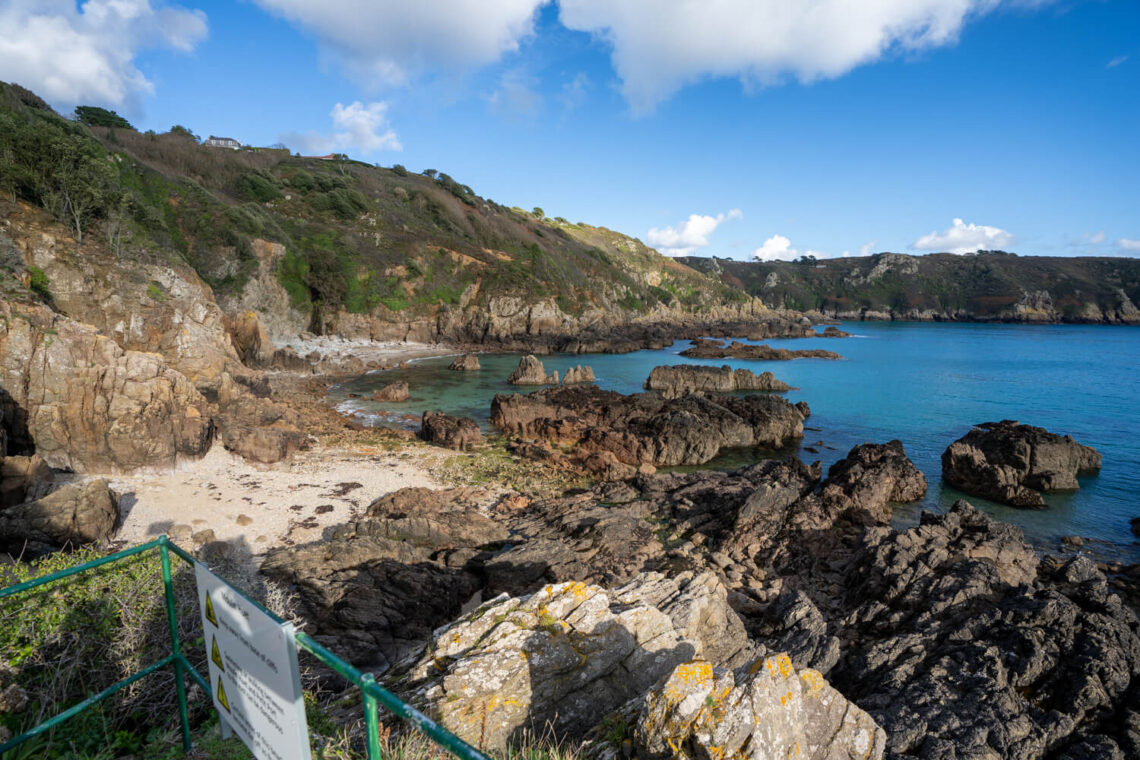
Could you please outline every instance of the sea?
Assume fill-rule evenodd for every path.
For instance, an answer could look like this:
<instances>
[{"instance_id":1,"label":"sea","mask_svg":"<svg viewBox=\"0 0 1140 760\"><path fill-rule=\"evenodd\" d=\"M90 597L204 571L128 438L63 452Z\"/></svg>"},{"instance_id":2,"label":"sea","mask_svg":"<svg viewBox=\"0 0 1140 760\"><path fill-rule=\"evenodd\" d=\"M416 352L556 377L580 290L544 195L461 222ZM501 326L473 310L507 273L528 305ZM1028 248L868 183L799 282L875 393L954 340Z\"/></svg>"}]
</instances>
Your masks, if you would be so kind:
<instances>
[{"instance_id":1,"label":"sea","mask_svg":"<svg viewBox=\"0 0 1140 760\"><path fill-rule=\"evenodd\" d=\"M669 348L624 354L552 355L540 357L548 372L581 364L592 366L599 386L623 393L637 393L655 366L688 363L768 371L797 389L785 394L790 401L806 401L812 410L804 440L782 455L822 462L824 470L858 444L899 439L930 485L923 501L895 508L894 521L898 527L916 524L922 511L944 511L961 497L1001 520L1020 526L1032 542L1046 550L1063 548L1062 537L1079 536L1086 540L1083 550L1105 559L1140 562L1140 540L1130 532L1130 519L1140 516L1140 328L1119 326L1030 325L882 322L854 322L841 325L852 337L767 340L768 345L790 348L823 348L841 353L843 360L801 359L789 361L701 360L678 356L690 343L682 339ZM1104 457L1100 474L1081 477L1079 491L1046 495L1047 509L1021 510L963 494L941 481L940 454L975 424L1005 419L1039 426L1096 448ZM450 357L423 359L402 368L366 374L330 388L330 402L371 424L415 426L426 408L474 418L489 432L489 405L494 394L531 391L504 382L519 360L518 354L480 354L480 372L449 371ZM378 404L367 399L375 388L400 379L410 383L410 401ZM703 467L735 469L772 453L738 449L724 454Z\"/></svg>"}]
</instances>

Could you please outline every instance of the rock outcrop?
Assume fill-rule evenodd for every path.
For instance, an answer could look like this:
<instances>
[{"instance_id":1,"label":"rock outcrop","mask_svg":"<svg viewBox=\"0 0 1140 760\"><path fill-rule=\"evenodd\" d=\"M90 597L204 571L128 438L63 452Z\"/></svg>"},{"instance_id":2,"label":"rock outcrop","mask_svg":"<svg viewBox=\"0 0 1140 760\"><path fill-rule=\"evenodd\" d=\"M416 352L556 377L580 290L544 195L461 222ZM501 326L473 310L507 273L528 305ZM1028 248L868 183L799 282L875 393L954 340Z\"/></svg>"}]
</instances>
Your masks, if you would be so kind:
<instances>
[{"instance_id":1,"label":"rock outcrop","mask_svg":"<svg viewBox=\"0 0 1140 760\"><path fill-rule=\"evenodd\" d=\"M793 350L771 347L767 345L745 344L735 340L726 345L723 341L707 339L694 339L691 347L680 353L681 356L692 358L710 358L717 359L730 358L750 360L789 360L803 358L841 359L842 356L834 352L818 349L809 349Z\"/></svg>"},{"instance_id":2,"label":"rock outcrop","mask_svg":"<svg viewBox=\"0 0 1140 760\"><path fill-rule=\"evenodd\" d=\"M423 440L446 448L464 451L483 442L483 437L476 422L468 418L458 418L450 416L438 411L425 411L422 417L419 435Z\"/></svg>"},{"instance_id":3,"label":"rock outcrop","mask_svg":"<svg viewBox=\"0 0 1140 760\"><path fill-rule=\"evenodd\" d=\"M606 713L645 693L655 682L689 660L699 658L730 667L753 662L758 650L750 643L739 618L728 605L726 591L712 575L668 577L646 573L611 591L578 582L549 585L523 598L498 597L434 634L431 643L402 678L443 725L465 740L501 752L513 741L551 726L559 737L582 737Z\"/></svg>"},{"instance_id":4,"label":"rock outcrop","mask_svg":"<svg viewBox=\"0 0 1140 760\"><path fill-rule=\"evenodd\" d=\"M125 471L141 467L174 467L181 458L202 456L211 444L213 428L207 402L191 382L156 355L125 350L90 326L82 325L40 306L0 302L0 383L21 413L34 451L51 467L85 473Z\"/></svg>"},{"instance_id":5,"label":"rock outcrop","mask_svg":"<svg viewBox=\"0 0 1140 760\"><path fill-rule=\"evenodd\" d=\"M719 368L696 365L675 365L671 366L659 366L653 369L643 385L646 390L660 391L665 398L677 398L692 392L711 393L730 393L736 391L773 391L780 392L791 390L790 386L776 379L771 372L764 372L758 375L746 369L732 369L728 364Z\"/></svg>"},{"instance_id":6,"label":"rock outcrop","mask_svg":"<svg viewBox=\"0 0 1140 760\"><path fill-rule=\"evenodd\" d=\"M1044 507L1042 493L1079 489L1077 474L1098 471L1101 466L1101 455L1092 448L1078 443L1071 437L1057 435L1040 428L1006 420L996 423L983 423L949 446L942 456L942 474L947 483L966 493L1019 507Z\"/></svg>"},{"instance_id":7,"label":"rock outcrop","mask_svg":"<svg viewBox=\"0 0 1140 760\"><path fill-rule=\"evenodd\" d=\"M566 385L582 383L593 383L596 379L592 367L578 365L567 370L561 384Z\"/></svg>"},{"instance_id":8,"label":"rock outcrop","mask_svg":"<svg viewBox=\"0 0 1140 760\"><path fill-rule=\"evenodd\" d=\"M531 354L522 358L518 366L507 379L508 383L516 385L556 385L560 382L557 371L547 376L543 363Z\"/></svg>"},{"instance_id":9,"label":"rock outcrop","mask_svg":"<svg viewBox=\"0 0 1140 760\"><path fill-rule=\"evenodd\" d=\"M96 479L80 484L64 484L51 493L35 501L0 509L0 544L6 550L21 554L21 546L24 542L51 547L75 546L101 541L109 538L119 517L119 499L104 480Z\"/></svg>"},{"instance_id":10,"label":"rock outcrop","mask_svg":"<svg viewBox=\"0 0 1140 760\"><path fill-rule=\"evenodd\" d=\"M748 397L691 395L678 399L664 399L654 393L624 395L589 385L544 389L527 395L499 393L492 401L491 424L509 434L576 445L585 452L611 451L619 461L635 466L644 463L657 465L703 464L726 448L763 446L778 449L803 435L803 412L780 397L761 395Z\"/></svg>"},{"instance_id":11,"label":"rock outcrop","mask_svg":"<svg viewBox=\"0 0 1140 760\"><path fill-rule=\"evenodd\" d=\"M42 458L36 455L29 456L14 456L0 457L0 508L16 505L45 496L50 492L54 479L54 475L51 469Z\"/></svg>"},{"instance_id":12,"label":"rock outcrop","mask_svg":"<svg viewBox=\"0 0 1140 760\"><path fill-rule=\"evenodd\" d=\"M410 396L410 391L408 383L404 381L397 381L385 385L374 391L371 397L373 401L380 402L401 402L409 400Z\"/></svg>"},{"instance_id":13,"label":"rock outcrop","mask_svg":"<svg viewBox=\"0 0 1140 760\"><path fill-rule=\"evenodd\" d=\"M455 371L477 371L481 369L478 356L474 354L465 354L455 359L447 369Z\"/></svg>"}]
</instances>

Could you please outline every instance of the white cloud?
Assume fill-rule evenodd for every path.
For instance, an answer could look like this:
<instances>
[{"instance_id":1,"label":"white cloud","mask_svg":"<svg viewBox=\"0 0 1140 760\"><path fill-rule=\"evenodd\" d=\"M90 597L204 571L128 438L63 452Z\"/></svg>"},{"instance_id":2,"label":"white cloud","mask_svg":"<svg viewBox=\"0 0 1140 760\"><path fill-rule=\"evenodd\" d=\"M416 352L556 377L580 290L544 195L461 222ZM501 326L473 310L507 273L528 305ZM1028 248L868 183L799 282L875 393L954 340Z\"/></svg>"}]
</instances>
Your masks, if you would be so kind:
<instances>
[{"instance_id":1,"label":"white cloud","mask_svg":"<svg viewBox=\"0 0 1140 760\"><path fill-rule=\"evenodd\" d=\"M395 131L390 127L387 117L387 102L374 102L366 105L359 100L347 106L337 103L330 113L334 132L327 136L316 132L284 134L280 140L297 151L308 154L326 154L332 152L354 152L368 154L383 150L401 151L402 146Z\"/></svg>"},{"instance_id":2,"label":"white cloud","mask_svg":"<svg viewBox=\"0 0 1140 760\"><path fill-rule=\"evenodd\" d=\"M344 61L350 71L367 84L403 84L410 76L427 71L484 65L498 60L503 54L517 50L520 40L532 34L535 10L547 0L434 0L430 2L409 2L405 0L324 0L318 3L311 0L254 0L262 7L315 34L324 49Z\"/></svg>"},{"instance_id":3,"label":"white cloud","mask_svg":"<svg viewBox=\"0 0 1140 760\"><path fill-rule=\"evenodd\" d=\"M1112 59L1106 64L1106 68L1110 69L1118 66L1122 64L1128 60L1130 56L1128 55L1122 55Z\"/></svg>"},{"instance_id":4,"label":"white cloud","mask_svg":"<svg viewBox=\"0 0 1140 760\"><path fill-rule=\"evenodd\" d=\"M719 225L728 220L742 218L742 212L738 209L732 209L727 214L721 213L715 216L692 214L687 220L676 226L670 226L662 229L654 228L650 229L647 235L647 242L662 253L673 256L683 256L690 255L698 248L709 245L708 237Z\"/></svg>"},{"instance_id":5,"label":"white cloud","mask_svg":"<svg viewBox=\"0 0 1140 760\"><path fill-rule=\"evenodd\" d=\"M877 244L878 240L873 240L863 244L860 248L860 257L866 257L872 255L874 247Z\"/></svg>"},{"instance_id":6,"label":"white cloud","mask_svg":"<svg viewBox=\"0 0 1140 760\"><path fill-rule=\"evenodd\" d=\"M504 71L500 78L497 89L486 99L493 111L512 115L533 116L541 110L543 103L543 97L537 90L538 83L535 77L523 69L517 68Z\"/></svg>"},{"instance_id":7,"label":"white cloud","mask_svg":"<svg viewBox=\"0 0 1140 760\"><path fill-rule=\"evenodd\" d=\"M1099 244L1104 242L1106 238L1106 235L1104 231L1098 231L1097 233L1083 235L1084 237L1090 244Z\"/></svg>"},{"instance_id":8,"label":"white cloud","mask_svg":"<svg viewBox=\"0 0 1140 760\"><path fill-rule=\"evenodd\" d=\"M150 47L166 47L187 53L207 36L207 20L203 11L153 5L149 0L88 0L78 8L74 0L9 0L0 6L0 79L25 86L61 109L82 104L135 108L139 97L154 91L153 85L134 64L138 51Z\"/></svg>"},{"instance_id":9,"label":"white cloud","mask_svg":"<svg viewBox=\"0 0 1140 760\"><path fill-rule=\"evenodd\" d=\"M1122 251L1135 252L1140 252L1140 239L1134 239L1122 238L1117 241L1118 246Z\"/></svg>"},{"instance_id":10,"label":"white cloud","mask_svg":"<svg viewBox=\"0 0 1140 760\"><path fill-rule=\"evenodd\" d=\"M804 83L841 76L857 66L891 54L911 52L955 43L964 23L1001 5L1039 5L1048 0L737 0L704 3L687 0L560 0L560 18L565 27L593 34L612 46L612 63L622 81L622 90L635 113L644 113L682 87L706 77L739 77L748 87L772 85L790 76Z\"/></svg>"},{"instance_id":11,"label":"white cloud","mask_svg":"<svg viewBox=\"0 0 1140 760\"><path fill-rule=\"evenodd\" d=\"M1005 230L996 227L964 223L962 219L955 218L951 227L940 233L933 231L912 243L911 247L916 250L946 252L958 254L972 253L978 250L1002 250L1012 246L1015 241L1014 236Z\"/></svg>"},{"instance_id":12,"label":"white cloud","mask_svg":"<svg viewBox=\"0 0 1140 760\"><path fill-rule=\"evenodd\" d=\"M753 252L753 259L759 261L792 261L803 255L810 255L818 258L825 256L821 252L812 250L800 251L793 247L789 238L776 234L769 238L758 248Z\"/></svg>"},{"instance_id":13,"label":"white cloud","mask_svg":"<svg viewBox=\"0 0 1140 760\"><path fill-rule=\"evenodd\" d=\"M559 101L567 111L571 111L582 105L586 100L591 83L588 76L583 72L578 72L573 79L563 84L561 92L558 97Z\"/></svg>"}]
</instances>

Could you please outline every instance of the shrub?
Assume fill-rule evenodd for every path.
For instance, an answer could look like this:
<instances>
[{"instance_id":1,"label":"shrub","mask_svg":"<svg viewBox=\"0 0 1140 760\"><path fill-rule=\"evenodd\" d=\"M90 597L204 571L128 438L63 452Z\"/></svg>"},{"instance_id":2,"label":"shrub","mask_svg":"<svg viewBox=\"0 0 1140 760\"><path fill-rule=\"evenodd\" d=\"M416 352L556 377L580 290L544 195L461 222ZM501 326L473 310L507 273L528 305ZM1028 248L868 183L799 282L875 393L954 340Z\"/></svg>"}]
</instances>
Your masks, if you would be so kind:
<instances>
[{"instance_id":1,"label":"shrub","mask_svg":"<svg viewBox=\"0 0 1140 760\"><path fill-rule=\"evenodd\" d=\"M248 200L262 203L272 201L281 197L281 192L278 180L267 172L257 171L250 171L241 175L235 184L235 189L238 195Z\"/></svg>"},{"instance_id":2,"label":"shrub","mask_svg":"<svg viewBox=\"0 0 1140 760\"><path fill-rule=\"evenodd\" d=\"M45 272L38 266L32 265L27 268L29 275L29 288L43 299L47 300L51 300L51 294L49 288L49 280Z\"/></svg>"},{"instance_id":3,"label":"shrub","mask_svg":"<svg viewBox=\"0 0 1140 760\"><path fill-rule=\"evenodd\" d=\"M128 121L114 111L94 106L78 106L75 110L76 119L80 122L89 126L109 127L116 128L135 129Z\"/></svg>"}]
</instances>

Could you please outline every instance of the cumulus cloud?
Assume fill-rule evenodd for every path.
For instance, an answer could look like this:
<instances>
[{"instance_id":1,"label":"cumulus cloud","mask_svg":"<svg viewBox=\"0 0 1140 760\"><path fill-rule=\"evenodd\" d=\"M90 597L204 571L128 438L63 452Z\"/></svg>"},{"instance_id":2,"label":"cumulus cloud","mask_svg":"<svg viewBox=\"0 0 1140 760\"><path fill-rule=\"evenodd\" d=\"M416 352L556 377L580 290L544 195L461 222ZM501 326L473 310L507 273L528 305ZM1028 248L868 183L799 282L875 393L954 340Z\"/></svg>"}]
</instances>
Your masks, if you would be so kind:
<instances>
[{"instance_id":1,"label":"cumulus cloud","mask_svg":"<svg viewBox=\"0 0 1140 760\"><path fill-rule=\"evenodd\" d=\"M860 257L866 257L871 255L874 251L874 246L879 242L875 239L864 244L860 248Z\"/></svg>"},{"instance_id":2,"label":"cumulus cloud","mask_svg":"<svg viewBox=\"0 0 1140 760\"><path fill-rule=\"evenodd\" d=\"M769 238L758 248L753 252L753 259L759 261L792 261L803 255L810 255L818 258L824 256L820 251L806 250L802 252L792 246L790 239L782 235L776 234Z\"/></svg>"},{"instance_id":3,"label":"cumulus cloud","mask_svg":"<svg viewBox=\"0 0 1140 760\"><path fill-rule=\"evenodd\" d=\"M282 136L281 141L299 152L310 154L326 154L332 152L356 152L362 154L369 154L384 150L401 151L402 146L395 131L390 127L387 116L387 102L364 103L356 101L347 106L337 103L330 113L333 124L333 134L325 135L316 132L300 133L290 133Z\"/></svg>"},{"instance_id":4,"label":"cumulus cloud","mask_svg":"<svg viewBox=\"0 0 1140 760\"><path fill-rule=\"evenodd\" d=\"M75 0L9 0L0 6L0 79L22 84L59 108L89 104L132 107L140 96L154 92L153 85L134 64L138 51L150 47L163 47L188 52L207 36L207 21L204 12L154 4L147 0L90 0L77 7Z\"/></svg>"},{"instance_id":5,"label":"cumulus cloud","mask_svg":"<svg viewBox=\"0 0 1140 760\"><path fill-rule=\"evenodd\" d=\"M676 256L686 256L709 244L708 238L714 230L727 220L743 218L740 209L733 209L726 213L721 213L715 216L693 214L685 221L678 225L666 227L662 229L654 228L650 229L647 235L647 240L650 245L667 255Z\"/></svg>"},{"instance_id":6,"label":"cumulus cloud","mask_svg":"<svg viewBox=\"0 0 1140 760\"><path fill-rule=\"evenodd\" d=\"M1122 238L1117 241L1118 246L1122 251L1131 252L1140 252L1140 239L1134 239Z\"/></svg>"},{"instance_id":7,"label":"cumulus cloud","mask_svg":"<svg viewBox=\"0 0 1140 760\"><path fill-rule=\"evenodd\" d=\"M404 0L326 0L316 3L311 0L254 0L263 8L285 18L315 35L324 49L344 62L350 71L365 83L402 84L412 75L426 71L484 65L498 60L503 54L517 50L520 40L532 34L535 10L547 0L435 0L429 3L411 2Z\"/></svg>"},{"instance_id":8,"label":"cumulus cloud","mask_svg":"<svg viewBox=\"0 0 1140 760\"><path fill-rule=\"evenodd\" d=\"M560 18L565 27L594 34L612 47L612 62L622 82L623 92L635 113L648 111L682 87L706 77L738 76L748 86L769 86L790 77L806 82L841 76L857 66L893 53L906 53L955 43L966 22L1003 4L1038 5L1045 0L769 0L720 0L714 4L677 0L560 0Z\"/></svg>"},{"instance_id":9,"label":"cumulus cloud","mask_svg":"<svg viewBox=\"0 0 1140 760\"><path fill-rule=\"evenodd\" d=\"M954 218L952 226L941 232L933 231L915 241L911 246L914 250L945 252L959 254L972 253L978 250L1002 250L1012 246L1015 240L1014 236L1005 230L996 227L964 223L962 219Z\"/></svg>"}]
</instances>

